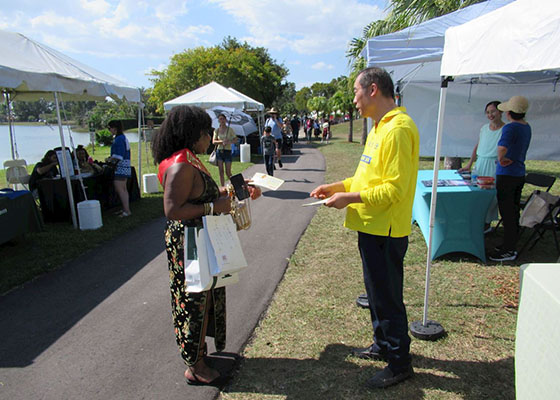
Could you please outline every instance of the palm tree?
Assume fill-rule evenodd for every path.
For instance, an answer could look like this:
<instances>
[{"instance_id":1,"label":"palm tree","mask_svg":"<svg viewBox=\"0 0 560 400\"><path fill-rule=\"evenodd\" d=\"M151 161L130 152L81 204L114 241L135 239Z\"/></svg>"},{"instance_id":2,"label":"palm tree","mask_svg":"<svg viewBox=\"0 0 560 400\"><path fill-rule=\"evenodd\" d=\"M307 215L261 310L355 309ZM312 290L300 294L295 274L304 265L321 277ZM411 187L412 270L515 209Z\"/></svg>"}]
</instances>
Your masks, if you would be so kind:
<instances>
[{"instance_id":1,"label":"palm tree","mask_svg":"<svg viewBox=\"0 0 560 400\"><path fill-rule=\"evenodd\" d=\"M462 8L481 2L486 0L442 0L438 1L428 0L391 0L390 11L387 17L383 20L374 21L365 26L362 32L362 37L352 39L346 52L346 55L354 71L363 69L365 66L365 60L361 57L361 53L365 47L368 39L401 30L411 25L444 15Z\"/></svg>"},{"instance_id":2,"label":"palm tree","mask_svg":"<svg viewBox=\"0 0 560 400\"><path fill-rule=\"evenodd\" d=\"M351 91L343 89L339 89L328 101L328 105L331 110L335 112L339 110L344 114L347 112L350 118L349 123L348 143L353 141L353 119L355 108L353 102L353 96Z\"/></svg>"},{"instance_id":3,"label":"palm tree","mask_svg":"<svg viewBox=\"0 0 560 400\"><path fill-rule=\"evenodd\" d=\"M322 96L315 96L308 100L307 104L307 108L310 110L315 111L315 112L318 119L320 115L324 116L326 114L327 110L327 101L326 97Z\"/></svg>"},{"instance_id":4,"label":"palm tree","mask_svg":"<svg viewBox=\"0 0 560 400\"><path fill-rule=\"evenodd\" d=\"M370 38L398 31L412 25L417 24L430 19L441 16L465 7L481 2L486 0L441 0L437 1L431 0L390 0L391 3L389 7L390 11L387 17L383 20L374 21L364 27L361 37L352 39L346 52L346 55L354 72L362 70L366 65L366 61L361 54ZM457 160L449 159L449 161L446 156L446 162L455 166L457 165ZM367 135L366 119L364 119L364 135ZM364 136L361 143L365 143Z\"/></svg>"}]
</instances>

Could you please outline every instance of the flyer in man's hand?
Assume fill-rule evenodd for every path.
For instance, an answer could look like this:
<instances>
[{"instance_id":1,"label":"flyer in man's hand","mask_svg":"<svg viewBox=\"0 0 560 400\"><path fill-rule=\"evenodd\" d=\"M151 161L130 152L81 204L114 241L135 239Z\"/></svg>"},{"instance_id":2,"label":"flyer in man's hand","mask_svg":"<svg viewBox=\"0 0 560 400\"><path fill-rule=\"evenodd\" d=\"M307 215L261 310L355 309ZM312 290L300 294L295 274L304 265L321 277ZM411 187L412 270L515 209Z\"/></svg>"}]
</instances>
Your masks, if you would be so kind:
<instances>
[{"instance_id":1,"label":"flyer in man's hand","mask_svg":"<svg viewBox=\"0 0 560 400\"><path fill-rule=\"evenodd\" d=\"M326 198L321 200L315 201L310 203L302 204L302 206L312 206L321 205L325 204L328 200L328 198Z\"/></svg>"},{"instance_id":2,"label":"flyer in man's hand","mask_svg":"<svg viewBox=\"0 0 560 400\"><path fill-rule=\"evenodd\" d=\"M277 190L284 182L284 180L262 173L255 173L251 180L250 184L264 188L272 190Z\"/></svg>"}]
</instances>

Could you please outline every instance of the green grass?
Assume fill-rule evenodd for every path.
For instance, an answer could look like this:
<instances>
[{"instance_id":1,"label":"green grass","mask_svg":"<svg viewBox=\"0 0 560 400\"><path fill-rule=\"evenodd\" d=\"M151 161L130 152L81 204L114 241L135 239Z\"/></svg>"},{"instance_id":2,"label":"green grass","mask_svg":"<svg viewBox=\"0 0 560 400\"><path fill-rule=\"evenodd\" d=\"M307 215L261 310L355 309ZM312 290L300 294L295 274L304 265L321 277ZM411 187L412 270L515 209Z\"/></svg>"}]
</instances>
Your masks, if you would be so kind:
<instances>
[{"instance_id":1,"label":"green grass","mask_svg":"<svg viewBox=\"0 0 560 400\"><path fill-rule=\"evenodd\" d=\"M112 210L102 210L103 227L96 230L81 231L74 229L72 223L46 223L43 232L28 234L11 242L0 245L0 295L31 280L39 275L59 268L67 262L100 245L163 215L162 193L150 194L142 193L142 198L130 204L132 213L131 217L123 219L113 215ZM150 153L142 149L142 173L157 173L157 168L154 164ZM110 147L96 147L95 154L88 147L89 154L97 160L103 160L110 155ZM250 163L240 163L238 157L232 165L232 173L236 174L254 164ZM138 169L138 143L131 143L132 164ZM207 164L209 170L215 180L219 182L218 168ZM0 183L2 187L7 186L5 179L5 171L0 169ZM259 162L260 157L252 154L253 162ZM205 163L209 157L202 154L201 158ZM32 172L33 164L27 167Z\"/></svg>"},{"instance_id":2,"label":"green grass","mask_svg":"<svg viewBox=\"0 0 560 400\"><path fill-rule=\"evenodd\" d=\"M220 397L227 400L248 399L509 399L515 398L514 381L514 348L520 264L533 261L554 262L557 257L550 240L544 241L514 264L482 264L470 255L456 254L433 261L431 278L429 318L441 322L448 335L435 343L413 339L411 349L416 376L410 381L381 391L369 392L363 388L363 382L385 366L383 362L361 360L348 356L350 348L371 345L372 335L369 312L354 306L355 297L364 291L356 233L343 228L344 211L321 207L304 234L291 258L285 275L275 294L268 310L243 353L244 361L233 383ZM424 301L426 246L420 230L414 225L405 262L405 284L404 295L410 322L422 319ZM327 159L326 183L352 175L362 151L359 143L346 143L347 125L333 126L333 142L319 147ZM528 170L548 173L560 177L560 162L528 162ZM433 169L433 158L422 158L420 169ZM503 232L499 230L488 239L488 245L494 244ZM551 191L560 193L558 182ZM354 139L359 141L359 133L354 132ZM359 129L362 125L359 120L354 126Z\"/></svg>"}]
</instances>

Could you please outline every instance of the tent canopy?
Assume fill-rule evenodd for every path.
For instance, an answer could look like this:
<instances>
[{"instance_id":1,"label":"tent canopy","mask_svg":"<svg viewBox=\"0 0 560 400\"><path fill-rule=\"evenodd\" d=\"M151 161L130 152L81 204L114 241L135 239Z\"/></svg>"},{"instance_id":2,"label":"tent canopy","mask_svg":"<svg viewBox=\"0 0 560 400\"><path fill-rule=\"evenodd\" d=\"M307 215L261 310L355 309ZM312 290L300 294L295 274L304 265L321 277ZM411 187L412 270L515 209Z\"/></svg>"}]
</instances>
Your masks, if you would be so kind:
<instances>
[{"instance_id":1,"label":"tent canopy","mask_svg":"<svg viewBox=\"0 0 560 400\"><path fill-rule=\"evenodd\" d=\"M542 160L560 160L560 139L556 129L560 124L560 115L556 110L560 109L560 92L555 91L557 70L541 70L531 72L478 74L454 76L455 80L448 87L443 131L442 155L468 157L478 140L480 127L488 122L483 109L487 103L494 100L504 101L514 95L523 95L529 99L531 106L526 116L533 129L533 136L527 159ZM420 132L420 155L433 156L435 147L441 79L441 57L444 53L444 41L446 29L466 23L467 16L472 20L485 17L500 7L527 1L519 0L515 3L510 0L488 0L398 32L370 39L365 52L369 66L383 66L392 76L401 94L402 103L417 124ZM488 50L498 53L497 49L504 47L508 51L507 45L503 46L498 39L497 26L492 26L487 40L477 42L478 48L469 50L469 55ZM520 25L503 19L506 31L515 31ZM400 50L391 52L380 49L382 42L389 43ZM543 46L556 47L557 41L548 42L549 38L542 37ZM426 52L425 58L419 55L423 48Z\"/></svg>"},{"instance_id":2,"label":"tent canopy","mask_svg":"<svg viewBox=\"0 0 560 400\"><path fill-rule=\"evenodd\" d=\"M107 75L81 63L59 52L33 40L21 34L0 30L0 52L2 56L0 60L0 88L16 94L11 98L23 100L36 100L42 97L51 97L53 92L65 93L65 99L88 100L103 100L107 97L122 99L132 102L140 102L140 93L138 89L121 82Z\"/></svg>"},{"instance_id":3,"label":"tent canopy","mask_svg":"<svg viewBox=\"0 0 560 400\"><path fill-rule=\"evenodd\" d=\"M263 112L264 110L264 104L259 102L244 94L238 91L233 88L229 87L228 90L229 90L235 94L242 98L246 100L246 106L245 111L256 111Z\"/></svg>"},{"instance_id":4,"label":"tent canopy","mask_svg":"<svg viewBox=\"0 0 560 400\"><path fill-rule=\"evenodd\" d=\"M18 33L9 32L0 30L0 53L2 57L0 61L0 89L9 93L10 100L34 100L54 96L56 106L61 147L66 148L65 144L59 105L60 98L59 94L64 92L66 100L103 100L107 97L140 103L141 98L139 89L127 85L105 74L83 64L27 37ZM62 174L65 178L73 225L77 229L77 219L70 179L70 169L65 157L62 157ZM138 146L139 152L139 166L141 166L140 153L141 146ZM138 110L139 120L141 115L141 106ZM12 154L14 154L13 145L12 141ZM10 134L12 139L12 128Z\"/></svg>"},{"instance_id":5,"label":"tent canopy","mask_svg":"<svg viewBox=\"0 0 560 400\"><path fill-rule=\"evenodd\" d=\"M514 2L462 25L448 29L445 34L445 42L440 75L466 75L496 73L513 73L556 69L560 69L560 0L540 0L537 8L532 0L518 0ZM499 42L499 46L489 46L488 43ZM481 47L480 42L487 45Z\"/></svg>"},{"instance_id":6,"label":"tent canopy","mask_svg":"<svg viewBox=\"0 0 560 400\"><path fill-rule=\"evenodd\" d=\"M393 71L393 80L398 81L413 73L416 80L424 79L433 80L434 74L439 75L439 62L442 58L444 43L444 34L448 28L462 24L512 2L514 0L494 0L476 4L404 29L400 31L376 37L369 39L361 55L366 59L368 66L376 66L385 68ZM429 62L437 62L437 68L421 71L422 67Z\"/></svg>"},{"instance_id":7,"label":"tent canopy","mask_svg":"<svg viewBox=\"0 0 560 400\"><path fill-rule=\"evenodd\" d=\"M215 82L210 83L169 101L164 103L164 109L167 111L178 105L192 105L207 109L217 106L225 106L248 111L260 111L264 110L264 105L233 89L229 89Z\"/></svg>"}]
</instances>

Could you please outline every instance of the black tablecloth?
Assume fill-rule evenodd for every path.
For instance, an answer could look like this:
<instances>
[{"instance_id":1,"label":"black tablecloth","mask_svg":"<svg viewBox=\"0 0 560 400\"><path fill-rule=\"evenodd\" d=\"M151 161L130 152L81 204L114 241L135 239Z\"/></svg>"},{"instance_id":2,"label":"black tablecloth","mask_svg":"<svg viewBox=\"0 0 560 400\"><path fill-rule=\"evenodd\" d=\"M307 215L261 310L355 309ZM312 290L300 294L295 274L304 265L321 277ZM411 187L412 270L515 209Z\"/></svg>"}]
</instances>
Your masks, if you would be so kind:
<instances>
[{"instance_id":1,"label":"black tablecloth","mask_svg":"<svg viewBox=\"0 0 560 400\"><path fill-rule=\"evenodd\" d=\"M0 191L0 245L28 232L40 232L43 228L43 224L41 219L31 192L27 191Z\"/></svg>"},{"instance_id":2,"label":"black tablecloth","mask_svg":"<svg viewBox=\"0 0 560 400\"><path fill-rule=\"evenodd\" d=\"M45 222L54 222L67 221L71 220L71 216L65 179L43 179L38 182L38 191L43 218ZM99 200L102 208L106 209L120 205L120 201L114 189L112 177L101 174L83 178L83 182L85 187L88 200ZM129 201L131 202L140 198L140 190L138 184L136 172L134 167L132 167L132 177L127 180L127 186L129 194ZM75 205L80 202L86 200L78 178L71 181Z\"/></svg>"}]
</instances>

